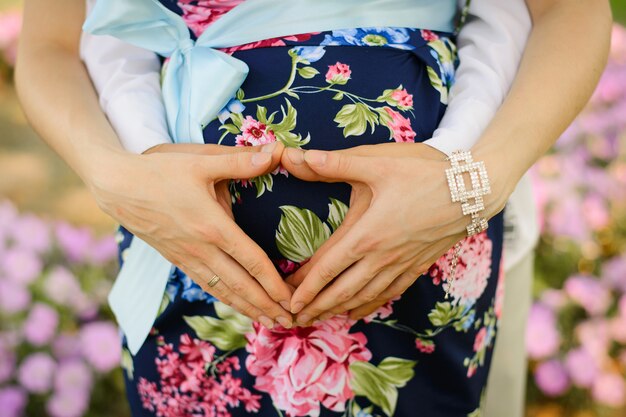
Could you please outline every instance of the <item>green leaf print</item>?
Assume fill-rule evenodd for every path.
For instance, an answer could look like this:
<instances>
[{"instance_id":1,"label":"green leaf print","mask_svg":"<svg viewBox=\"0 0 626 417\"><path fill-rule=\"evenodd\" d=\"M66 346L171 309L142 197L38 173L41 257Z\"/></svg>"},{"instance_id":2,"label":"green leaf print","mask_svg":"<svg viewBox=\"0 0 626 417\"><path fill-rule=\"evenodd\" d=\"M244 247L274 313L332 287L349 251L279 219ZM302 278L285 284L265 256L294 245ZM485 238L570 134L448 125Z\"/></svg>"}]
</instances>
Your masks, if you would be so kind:
<instances>
[{"instance_id":1,"label":"green leaf print","mask_svg":"<svg viewBox=\"0 0 626 417\"><path fill-rule=\"evenodd\" d=\"M427 65L427 71L431 84L440 94L440 100L442 104L447 104L448 100L448 90L435 70L431 67Z\"/></svg>"},{"instance_id":2,"label":"green leaf print","mask_svg":"<svg viewBox=\"0 0 626 417\"><path fill-rule=\"evenodd\" d=\"M243 89L239 88L236 94L236 99L241 101L242 100L245 98L245 94Z\"/></svg>"},{"instance_id":3,"label":"green leaf print","mask_svg":"<svg viewBox=\"0 0 626 417\"><path fill-rule=\"evenodd\" d=\"M417 362L410 360L394 357L387 357L378 364L378 369L384 372L384 378L397 387L404 387L408 381L413 378L414 374L413 368Z\"/></svg>"},{"instance_id":4,"label":"green leaf print","mask_svg":"<svg viewBox=\"0 0 626 417\"><path fill-rule=\"evenodd\" d=\"M356 395L366 397L374 404L378 405L388 417L393 415L397 404L398 392L397 388L405 385L414 375L414 367L417 362L398 358L388 357L383 360L377 367L368 362L362 361L356 361L350 364L350 371L352 376L350 381L350 385Z\"/></svg>"},{"instance_id":5,"label":"green leaf print","mask_svg":"<svg viewBox=\"0 0 626 417\"><path fill-rule=\"evenodd\" d=\"M224 351L228 351L239 348L245 347L247 342L244 334L252 331L252 321L247 317L237 312L233 309L225 304L220 302L215 302L214 305L217 315L222 319L208 316L184 316L185 321L195 332L200 339L208 341L212 343L220 349Z\"/></svg>"},{"instance_id":6,"label":"green leaf print","mask_svg":"<svg viewBox=\"0 0 626 417\"><path fill-rule=\"evenodd\" d=\"M233 124L224 124L218 127L219 130L224 130L231 134L237 135L241 133L240 129L235 125Z\"/></svg>"},{"instance_id":7,"label":"green leaf print","mask_svg":"<svg viewBox=\"0 0 626 417\"><path fill-rule=\"evenodd\" d=\"M342 92L338 92L331 98L334 100L339 101L343 99L344 97L344 93Z\"/></svg>"},{"instance_id":8,"label":"green leaf print","mask_svg":"<svg viewBox=\"0 0 626 417\"><path fill-rule=\"evenodd\" d=\"M316 76L319 72L318 70L312 67L308 66L309 67L302 67L297 69L298 73L301 77L306 79L310 79Z\"/></svg>"},{"instance_id":9,"label":"green leaf print","mask_svg":"<svg viewBox=\"0 0 626 417\"><path fill-rule=\"evenodd\" d=\"M297 111L288 99L285 99L287 105L286 109L281 105L281 110L283 117L280 123L273 124L274 112L270 117L267 122L268 127L273 131L278 140L280 140L286 147L300 147L305 145L310 142L310 135L303 139L301 135L293 133L292 130L296 128L297 115Z\"/></svg>"},{"instance_id":10,"label":"green leaf print","mask_svg":"<svg viewBox=\"0 0 626 417\"><path fill-rule=\"evenodd\" d=\"M273 185L273 178L272 174L266 174L251 178L249 180L256 188L257 192L256 196L257 198L263 195L266 190L271 192Z\"/></svg>"},{"instance_id":11,"label":"green leaf print","mask_svg":"<svg viewBox=\"0 0 626 417\"><path fill-rule=\"evenodd\" d=\"M310 258L319 247L330 237L331 233L330 228L324 223L319 218L315 213L307 209L303 209L289 205L279 206L283 213L280 220L276 234L276 243L278 249L284 257L294 262L301 262Z\"/></svg>"},{"instance_id":12,"label":"green leaf print","mask_svg":"<svg viewBox=\"0 0 626 417\"><path fill-rule=\"evenodd\" d=\"M452 306L450 302L437 302L435 308L429 313L428 317L431 323L435 326L444 326L448 324L453 320L457 319L461 317L463 313L463 306Z\"/></svg>"},{"instance_id":13,"label":"green leaf print","mask_svg":"<svg viewBox=\"0 0 626 417\"><path fill-rule=\"evenodd\" d=\"M342 202L334 198L330 198L331 202L328 204L329 208L329 215L327 221L334 233L337 229L343 221L348 210L348 206Z\"/></svg>"},{"instance_id":14,"label":"green leaf print","mask_svg":"<svg viewBox=\"0 0 626 417\"><path fill-rule=\"evenodd\" d=\"M353 136L359 136L365 133L369 122L373 134L375 127L378 123L378 119L375 113L370 110L365 104L361 103L344 105L342 108L337 114L334 120L340 128L344 128L343 132L344 137Z\"/></svg>"}]
</instances>

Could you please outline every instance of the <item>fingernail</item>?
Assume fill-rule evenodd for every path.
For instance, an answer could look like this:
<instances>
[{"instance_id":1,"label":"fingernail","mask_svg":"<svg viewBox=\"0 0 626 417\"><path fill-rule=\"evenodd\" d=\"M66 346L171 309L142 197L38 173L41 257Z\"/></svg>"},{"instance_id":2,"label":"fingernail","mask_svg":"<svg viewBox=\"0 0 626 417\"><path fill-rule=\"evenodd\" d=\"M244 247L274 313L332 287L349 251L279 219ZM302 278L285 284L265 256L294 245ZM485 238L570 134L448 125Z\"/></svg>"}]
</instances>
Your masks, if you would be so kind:
<instances>
[{"instance_id":1,"label":"fingernail","mask_svg":"<svg viewBox=\"0 0 626 417\"><path fill-rule=\"evenodd\" d=\"M291 311L293 314L297 314L300 310L301 311L304 306L304 303L302 302L297 302L294 307Z\"/></svg>"},{"instance_id":2,"label":"fingernail","mask_svg":"<svg viewBox=\"0 0 626 417\"><path fill-rule=\"evenodd\" d=\"M307 323L311 320L312 317L311 316L307 314L303 314L297 318L298 323L302 324L303 325Z\"/></svg>"},{"instance_id":3,"label":"fingernail","mask_svg":"<svg viewBox=\"0 0 626 417\"><path fill-rule=\"evenodd\" d=\"M270 160L272 155L268 153L264 152L260 152L262 153L255 153L252 157L252 161L253 165L260 166L264 165Z\"/></svg>"},{"instance_id":4,"label":"fingernail","mask_svg":"<svg viewBox=\"0 0 626 417\"><path fill-rule=\"evenodd\" d=\"M287 301L283 301L285 300L279 302L279 303L286 311L290 311L290 303Z\"/></svg>"},{"instance_id":5,"label":"fingernail","mask_svg":"<svg viewBox=\"0 0 626 417\"><path fill-rule=\"evenodd\" d=\"M304 154L304 158L307 162L308 163L315 165L320 166L324 165L327 159L327 154L325 151L313 150L307 150Z\"/></svg>"},{"instance_id":6,"label":"fingernail","mask_svg":"<svg viewBox=\"0 0 626 417\"><path fill-rule=\"evenodd\" d=\"M286 328L291 328L292 326L292 321L282 316L278 316L275 320L279 322L279 324Z\"/></svg>"},{"instance_id":7,"label":"fingernail","mask_svg":"<svg viewBox=\"0 0 626 417\"><path fill-rule=\"evenodd\" d=\"M277 146L277 142L271 142L273 143L269 143L262 146L261 149L262 152L272 153L273 151L276 147Z\"/></svg>"},{"instance_id":8,"label":"fingernail","mask_svg":"<svg viewBox=\"0 0 626 417\"><path fill-rule=\"evenodd\" d=\"M271 329L274 327L274 322L269 318L265 316L260 316L258 320L261 324L263 324L266 328Z\"/></svg>"},{"instance_id":9,"label":"fingernail","mask_svg":"<svg viewBox=\"0 0 626 417\"><path fill-rule=\"evenodd\" d=\"M332 317L334 314L330 312L326 312L319 316L320 321L321 320L326 320Z\"/></svg>"},{"instance_id":10,"label":"fingernail","mask_svg":"<svg viewBox=\"0 0 626 417\"><path fill-rule=\"evenodd\" d=\"M291 148L287 149L287 154L292 163L299 165L303 163L304 161L304 153L302 150L295 148Z\"/></svg>"}]
</instances>

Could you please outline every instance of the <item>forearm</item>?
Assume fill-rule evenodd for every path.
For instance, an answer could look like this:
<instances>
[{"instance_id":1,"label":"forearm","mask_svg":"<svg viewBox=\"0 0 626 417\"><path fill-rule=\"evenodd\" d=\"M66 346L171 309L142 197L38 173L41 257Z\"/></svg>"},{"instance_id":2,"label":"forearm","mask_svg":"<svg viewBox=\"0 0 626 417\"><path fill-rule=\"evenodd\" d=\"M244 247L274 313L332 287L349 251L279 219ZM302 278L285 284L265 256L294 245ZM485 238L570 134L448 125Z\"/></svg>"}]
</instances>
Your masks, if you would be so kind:
<instances>
[{"instance_id":1,"label":"forearm","mask_svg":"<svg viewBox=\"0 0 626 417\"><path fill-rule=\"evenodd\" d=\"M19 98L28 120L43 140L88 184L97 172L105 169L114 169L117 157L125 153L117 137L100 108L97 97L88 75L78 56L78 45L79 33L76 33L76 44L43 39L36 35L29 25L35 25L44 17L34 10L30 10L28 1L25 8L24 34L20 41L16 66L15 81ZM80 16L71 16L77 20ZM80 28L80 19L77 26Z\"/></svg>"},{"instance_id":2,"label":"forearm","mask_svg":"<svg viewBox=\"0 0 626 417\"><path fill-rule=\"evenodd\" d=\"M608 1L581 0L574 2L560 1L542 11L529 0L534 25L516 77L509 94L477 144L472 149L477 160L484 159L493 173L490 179L499 185L496 189L508 196L522 176L555 142L584 106L593 92L606 63L609 49L611 18Z\"/></svg>"}]
</instances>

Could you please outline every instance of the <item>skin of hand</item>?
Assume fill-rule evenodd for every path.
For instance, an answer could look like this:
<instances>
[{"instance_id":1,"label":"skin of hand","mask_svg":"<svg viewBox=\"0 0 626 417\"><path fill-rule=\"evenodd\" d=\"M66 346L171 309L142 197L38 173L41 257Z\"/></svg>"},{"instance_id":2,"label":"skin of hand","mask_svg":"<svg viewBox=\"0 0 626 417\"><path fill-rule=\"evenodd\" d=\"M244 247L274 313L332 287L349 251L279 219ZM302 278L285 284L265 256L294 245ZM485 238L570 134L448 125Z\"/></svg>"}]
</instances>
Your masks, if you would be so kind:
<instances>
[{"instance_id":1,"label":"skin of hand","mask_svg":"<svg viewBox=\"0 0 626 417\"><path fill-rule=\"evenodd\" d=\"M451 204L444 170L450 166L442 152L426 144L393 142L374 145L365 145L336 151L302 150L294 148L286 148L281 164L295 176L306 181L348 182L353 188L348 212L342 224L316 252L308 262L286 279L296 288L292 300L293 313L298 313L299 309L295 303L302 302L305 306L298 315L298 325L308 325L317 317L321 320L351 310L350 317L356 319L369 315L369 310L401 294L442 255L458 241L466 236L465 229L467 221L459 206ZM486 200L486 215L489 219L502 209L506 201L505 184L497 181L491 185L494 191ZM315 163L320 155L326 155L326 162L322 165Z\"/></svg>"},{"instance_id":2,"label":"skin of hand","mask_svg":"<svg viewBox=\"0 0 626 417\"><path fill-rule=\"evenodd\" d=\"M284 157L282 164L291 172L303 179L348 182L354 187L346 226L333 240L334 234L305 265L287 279L296 288L290 305L299 325L308 325L317 318L324 319L351 308L351 318L361 318L371 313L390 299L401 294L435 260L463 236L459 222L467 221L450 201L447 186L444 182L443 171L449 165L438 160L414 159L411 147L420 145L411 143L399 156L393 152L399 144L393 143L389 151L381 145L373 145L376 149L370 156L356 155L340 151L307 150L304 154L290 148L284 153L295 160L304 158L305 166L298 169ZM603 0L558 1L526 0L534 25L516 78L504 103L472 151L475 160L486 162L493 191L487 196L484 217L490 218L501 210L520 178L554 143L585 105L597 84L608 57L612 18L609 3ZM571 31L571 27L586 27L581 33ZM419 213L412 213L407 207L419 207ZM326 155L324 165L316 164ZM578 62L574 67L565 63ZM411 251L419 247L422 253Z\"/></svg>"},{"instance_id":3,"label":"skin of hand","mask_svg":"<svg viewBox=\"0 0 626 417\"><path fill-rule=\"evenodd\" d=\"M218 201L218 182L233 178L249 178L273 171L280 159L283 145L278 145L272 153L255 150L206 155L201 152L183 152L183 146L175 152L155 152L139 155L126 152L101 110L95 90L79 56L78 43L86 6L82 0L60 0L56 2L29 0L25 2L23 26L18 50L15 75L17 93L29 122L42 138L79 176L87 186L101 209L155 248L197 282L207 280L216 272L222 279L209 291L247 316L271 328L275 320L289 328L293 318L288 308L292 291L280 276L264 251L239 228Z\"/></svg>"}]
</instances>

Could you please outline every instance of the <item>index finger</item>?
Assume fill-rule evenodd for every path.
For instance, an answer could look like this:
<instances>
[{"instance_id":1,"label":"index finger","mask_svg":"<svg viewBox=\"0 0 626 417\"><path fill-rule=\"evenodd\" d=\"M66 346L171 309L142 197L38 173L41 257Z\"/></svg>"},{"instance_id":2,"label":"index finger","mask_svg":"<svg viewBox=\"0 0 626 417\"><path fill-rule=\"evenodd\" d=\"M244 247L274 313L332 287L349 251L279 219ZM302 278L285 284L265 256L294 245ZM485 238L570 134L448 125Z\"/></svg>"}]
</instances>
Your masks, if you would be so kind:
<instances>
[{"instance_id":1,"label":"index finger","mask_svg":"<svg viewBox=\"0 0 626 417\"><path fill-rule=\"evenodd\" d=\"M219 221L218 229L222 237L222 244L217 246L228 254L247 270L249 274L257 280L273 300L279 303L288 311L291 297L291 291L288 285L284 281L263 249L252 239L231 219L225 216L223 221Z\"/></svg>"}]
</instances>

